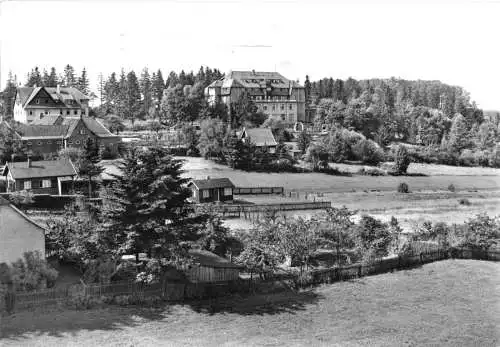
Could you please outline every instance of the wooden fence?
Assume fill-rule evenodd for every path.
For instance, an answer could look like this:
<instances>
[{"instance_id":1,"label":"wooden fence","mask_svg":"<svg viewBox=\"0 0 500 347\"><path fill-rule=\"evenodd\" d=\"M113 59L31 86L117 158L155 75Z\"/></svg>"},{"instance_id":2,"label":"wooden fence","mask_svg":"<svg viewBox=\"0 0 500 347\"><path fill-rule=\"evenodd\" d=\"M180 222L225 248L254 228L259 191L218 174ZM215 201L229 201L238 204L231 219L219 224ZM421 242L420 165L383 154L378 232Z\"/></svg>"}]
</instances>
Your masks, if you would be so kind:
<instances>
[{"instance_id":1,"label":"wooden fence","mask_svg":"<svg viewBox=\"0 0 500 347\"><path fill-rule=\"evenodd\" d=\"M282 187L237 187L232 191L236 195L269 195L273 194L282 195L284 194L284 188Z\"/></svg>"},{"instance_id":2,"label":"wooden fence","mask_svg":"<svg viewBox=\"0 0 500 347\"><path fill-rule=\"evenodd\" d=\"M284 211L303 210L307 210L326 209L331 207L331 202L327 201L322 201L320 202L305 202L287 203L265 204L232 205L225 205L215 206L216 212L221 213L225 217L243 217L247 218L247 215L253 213L262 213L266 211Z\"/></svg>"},{"instance_id":3,"label":"wooden fence","mask_svg":"<svg viewBox=\"0 0 500 347\"><path fill-rule=\"evenodd\" d=\"M4 300L0 300L0 313L4 311L11 312L36 306L51 305L67 301L78 295L95 298L121 296L119 295L148 296L155 295L167 301L178 301L226 295L230 292L241 292L274 290L285 282L295 282L299 280L297 274L291 273L274 274L263 279L256 276L249 278L217 283L191 283L166 281L152 284L129 282L120 282L107 284L85 285L73 285L66 287L26 293L22 292L0 292L4 296ZM447 259L470 259L500 261L500 251L496 250L487 251L450 248L452 249L439 249L422 252L414 252L401 256L379 260L370 264L355 264L347 266L311 270L307 284L318 284L349 280L366 276L380 274L413 267L432 262Z\"/></svg>"}]
</instances>

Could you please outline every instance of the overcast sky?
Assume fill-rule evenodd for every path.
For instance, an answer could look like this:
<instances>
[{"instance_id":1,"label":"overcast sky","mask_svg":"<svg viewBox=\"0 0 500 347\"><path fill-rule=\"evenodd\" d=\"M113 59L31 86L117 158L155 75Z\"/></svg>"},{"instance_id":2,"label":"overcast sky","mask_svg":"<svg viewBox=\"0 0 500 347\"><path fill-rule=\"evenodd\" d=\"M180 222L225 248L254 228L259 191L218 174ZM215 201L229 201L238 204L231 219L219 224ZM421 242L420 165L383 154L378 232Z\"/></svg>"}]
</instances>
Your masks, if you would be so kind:
<instances>
[{"instance_id":1,"label":"overcast sky","mask_svg":"<svg viewBox=\"0 0 500 347\"><path fill-rule=\"evenodd\" d=\"M307 73L312 81L324 77L343 78L385 78L394 77L437 80L466 88L481 108L500 109L500 0L377 1L261 0L133 1L86 1L0 0L2 8L0 23L2 76L2 88L10 69L24 81L26 73L34 66L45 67L55 66L60 74L67 63L72 64L79 73L84 66L88 69L94 89L97 76L101 71L104 75L122 68L140 70L146 66L151 70L161 69L165 76L172 70L198 70L202 64L224 71L242 69L280 72L286 77L303 81Z\"/></svg>"}]
</instances>

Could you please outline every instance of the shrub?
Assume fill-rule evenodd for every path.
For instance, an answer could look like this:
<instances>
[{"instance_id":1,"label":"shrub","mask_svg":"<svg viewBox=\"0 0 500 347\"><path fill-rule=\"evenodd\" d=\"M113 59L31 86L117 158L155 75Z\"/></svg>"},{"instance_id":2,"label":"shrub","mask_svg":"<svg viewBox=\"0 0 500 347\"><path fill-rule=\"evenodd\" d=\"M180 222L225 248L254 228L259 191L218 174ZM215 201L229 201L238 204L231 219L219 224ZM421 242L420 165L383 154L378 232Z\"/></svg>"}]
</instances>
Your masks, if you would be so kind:
<instances>
[{"instance_id":1,"label":"shrub","mask_svg":"<svg viewBox=\"0 0 500 347\"><path fill-rule=\"evenodd\" d=\"M452 184L450 184L447 189L451 192L455 192L456 190L455 186Z\"/></svg>"},{"instance_id":2,"label":"shrub","mask_svg":"<svg viewBox=\"0 0 500 347\"><path fill-rule=\"evenodd\" d=\"M407 183L403 182L399 184L397 190L400 193L409 193L409 187Z\"/></svg>"},{"instance_id":3,"label":"shrub","mask_svg":"<svg viewBox=\"0 0 500 347\"><path fill-rule=\"evenodd\" d=\"M463 198L459 200L458 201L460 205L469 206L471 205L471 203L467 198Z\"/></svg>"},{"instance_id":4,"label":"shrub","mask_svg":"<svg viewBox=\"0 0 500 347\"><path fill-rule=\"evenodd\" d=\"M378 145L374 142L370 140L362 140L353 147L353 151L356 159L361 161L366 164L371 165L377 165L383 160L384 156L383 152Z\"/></svg>"},{"instance_id":5,"label":"shrub","mask_svg":"<svg viewBox=\"0 0 500 347\"><path fill-rule=\"evenodd\" d=\"M79 293L79 294L73 296L68 300L67 305L72 308L79 310L83 310L90 309L94 307L99 306L106 302L106 298L96 298Z\"/></svg>"},{"instance_id":6,"label":"shrub","mask_svg":"<svg viewBox=\"0 0 500 347\"><path fill-rule=\"evenodd\" d=\"M28 252L24 253L24 259L20 259L12 264L10 271L11 280L18 291L31 291L53 287L59 273L49 265L46 260L42 257L40 252L36 251L34 252Z\"/></svg>"},{"instance_id":7,"label":"shrub","mask_svg":"<svg viewBox=\"0 0 500 347\"><path fill-rule=\"evenodd\" d=\"M100 150L100 155L101 159L105 160L110 159L115 159L116 157L116 155L109 146L106 146L101 149Z\"/></svg>"},{"instance_id":8,"label":"shrub","mask_svg":"<svg viewBox=\"0 0 500 347\"><path fill-rule=\"evenodd\" d=\"M13 192L9 195L9 199L11 203L20 208L25 207L34 203L34 195L31 191L23 190L21 191L17 191Z\"/></svg>"},{"instance_id":9,"label":"shrub","mask_svg":"<svg viewBox=\"0 0 500 347\"><path fill-rule=\"evenodd\" d=\"M401 145L399 145L394 155L394 169L396 173L401 174L405 174L411 162L411 157L408 151L405 146Z\"/></svg>"},{"instance_id":10,"label":"shrub","mask_svg":"<svg viewBox=\"0 0 500 347\"><path fill-rule=\"evenodd\" d=\"M464 166L474 166L476 162L475 161L475 157L474 152L468 149L464 149L466 150L463 150L458 159L459 165Z\"/></svg>"},{"instance_id":11,"label":"shrub","mask_svg":"<svg viewBox=\"0 0 500 347\"><path fill-rule=\"evenodd\" d=\"M385 176L386 174L384 171L376 168L360 168L357 173L361 175L376 176Z\"/></svg>"}]
</instances>

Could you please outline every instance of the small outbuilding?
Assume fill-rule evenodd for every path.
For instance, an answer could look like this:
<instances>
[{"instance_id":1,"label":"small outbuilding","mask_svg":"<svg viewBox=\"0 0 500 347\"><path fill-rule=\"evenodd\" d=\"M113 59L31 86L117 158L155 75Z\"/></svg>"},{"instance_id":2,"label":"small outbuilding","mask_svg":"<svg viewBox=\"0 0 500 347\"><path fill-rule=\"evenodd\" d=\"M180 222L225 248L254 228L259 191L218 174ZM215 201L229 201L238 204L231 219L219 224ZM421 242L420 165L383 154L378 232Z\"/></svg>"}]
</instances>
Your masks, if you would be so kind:
<instances>
[{"instance_id":1,"label":"small outbuilding","mask_svg":"<svg viewBox=\"0 0 500 347\"><path fill-rule=\"evenodd\" d=\"M240 139L245 142L250 142L254 144L258 148L267 147L270 153L275 153L278 144L270 128L244 128L240 134Z\"/></svg>"},{"instance_id":2,"label":"small outbuilding","mask_svg":"<svg viewBox=\"0 0 500 347\"><path fill-rule=\"evenodd\" d=\"M188 252L193 261L193 264L186 268L185 273L190 282L197 283L205 283L228 282L238 280L240 271L242 267L233 263L227 259L219 256L207 250L193 249Z\"/></svg>"},{"instance_id":3,"label":"small outbuilding","mask_svg":"<svg viewBox=\"0 0 500 347\"><path fill-rule=\"evenodd\" d=\"M0 263L12 263L23 258L24 252L33 252L38 251L45 258L45 230L4 198L0 196Z\"/></svg>"},{"instance_id":4,"label":"small outbuilding","mask_svg":"<svg viewBox=\"0 0 500 347\"><path fill-rule=\"evenodd\" d=\"M188 187L192 190L192 200L197 203L222 202L233 202L233 197L235 185L227 178L212 178L208 177L205 179L197 179L193 180L188 183Z\"/></svg>"}]
</instances>

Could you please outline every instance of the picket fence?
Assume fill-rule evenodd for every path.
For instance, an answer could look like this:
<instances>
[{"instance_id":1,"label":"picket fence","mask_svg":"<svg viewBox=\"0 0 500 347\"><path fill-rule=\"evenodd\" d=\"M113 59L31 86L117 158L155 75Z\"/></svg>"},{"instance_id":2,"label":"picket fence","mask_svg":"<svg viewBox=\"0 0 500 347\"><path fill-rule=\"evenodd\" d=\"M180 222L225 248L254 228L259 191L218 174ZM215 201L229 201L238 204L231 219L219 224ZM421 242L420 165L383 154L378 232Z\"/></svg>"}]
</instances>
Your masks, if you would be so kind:
<instances>
[{"instance_id":1,"label":"picket fence","mask_svg":"<svg viewBox=\"0 0 500 347\"><path fill-rule=\"evenodd\" d=\"M237 280L213 283L191 283L166 281L151 284L132 282L116 282L105 284L86 285L82 284L27 293L19 292L0 291L0 297L4 295L4 300L0 300L0 312L5 311L11 312L28 308L62 303L72 299L76 296L99 297L126 295L145 296L156 295L167 301L180 301L207 297L222 296L230 292L241 292L265 290L287 281L294 282L300 282L299 275L290 273L282 273L262 278L255 276L248 278L241 278ZM451 248L453 249L437 249L411 253L396 257L384 259L368 264L355 264L346 266L321 269L314 269L308 272L310 276L306 283L312 285L316 284L337 282L405 269L436 261L447 259L470 259L494 261L500 261L500 250L485 251L477 250Z\"/></svg>"}]
</instances>

